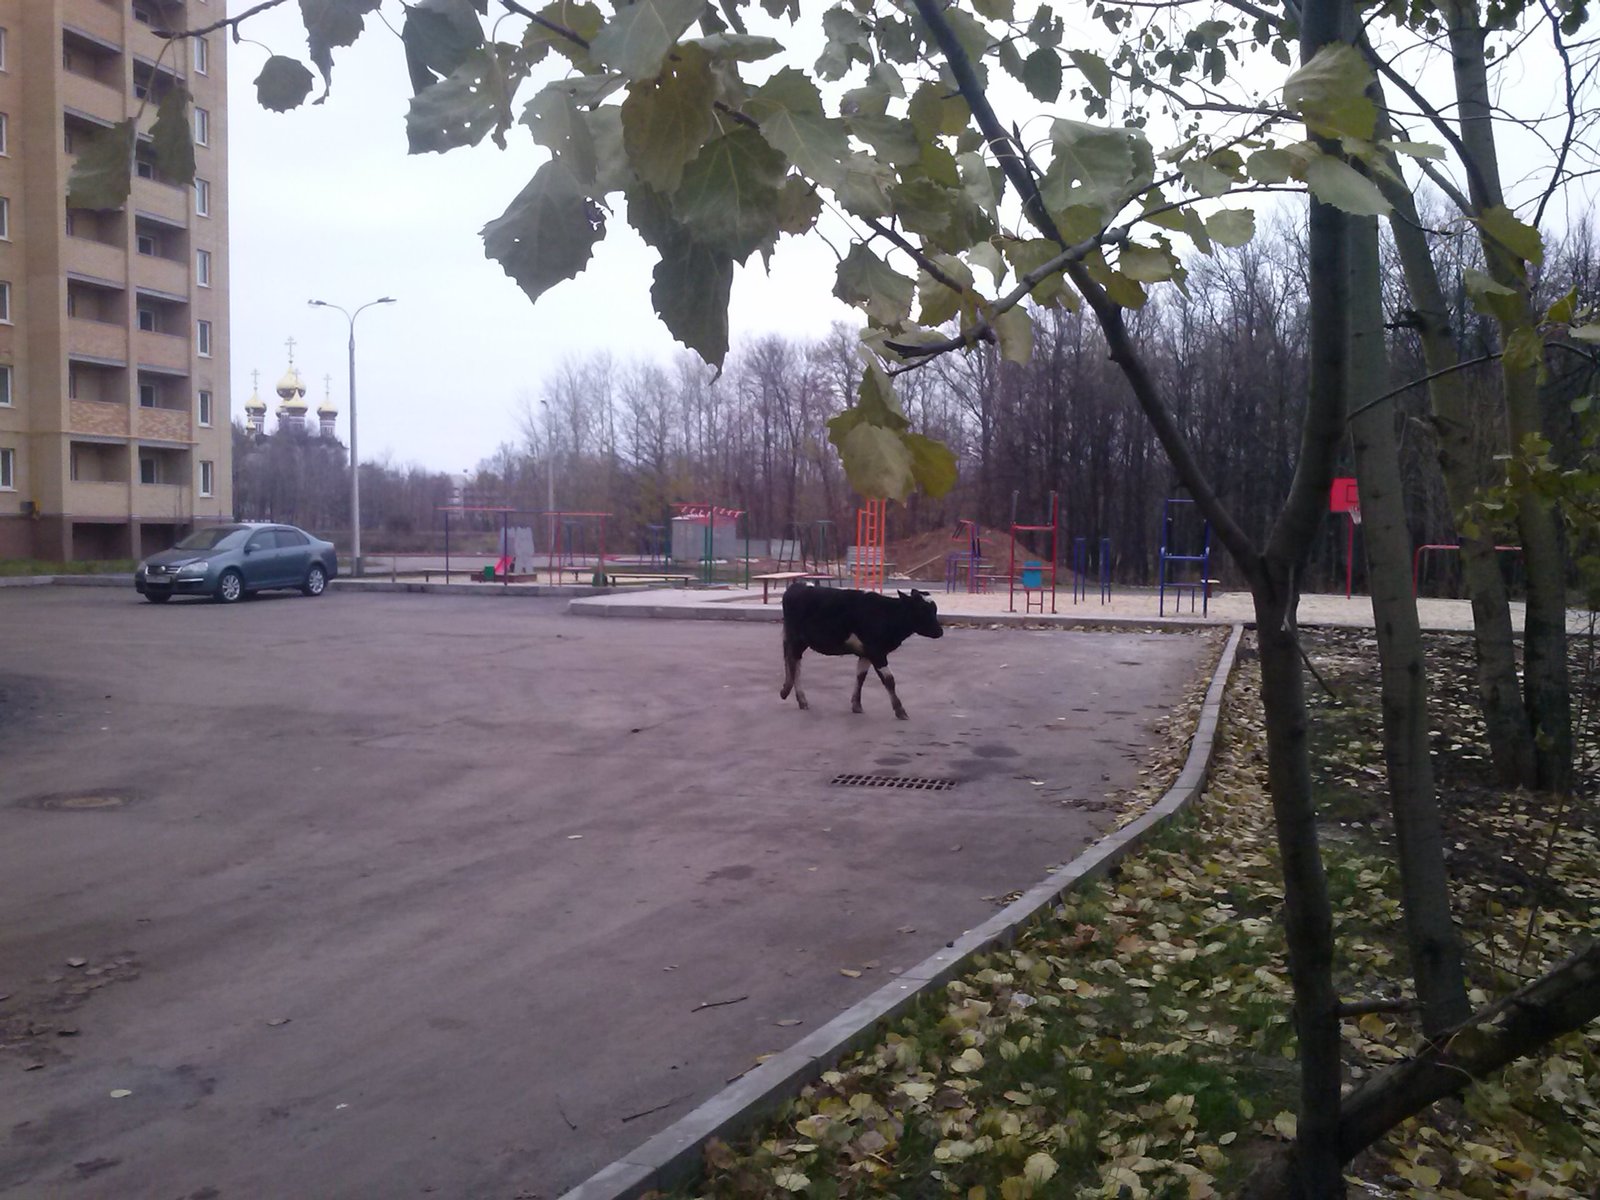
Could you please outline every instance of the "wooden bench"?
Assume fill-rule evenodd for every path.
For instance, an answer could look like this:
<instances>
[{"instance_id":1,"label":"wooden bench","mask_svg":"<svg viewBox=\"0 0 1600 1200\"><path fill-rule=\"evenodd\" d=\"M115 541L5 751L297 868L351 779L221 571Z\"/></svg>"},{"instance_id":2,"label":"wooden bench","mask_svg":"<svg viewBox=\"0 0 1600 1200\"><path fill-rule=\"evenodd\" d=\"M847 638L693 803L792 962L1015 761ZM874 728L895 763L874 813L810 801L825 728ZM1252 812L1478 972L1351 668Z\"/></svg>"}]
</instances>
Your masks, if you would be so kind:
<instances>
[{"instance_id":1,"label":"wooden bench","mask_svg":"<svg viewBox=\"0 0 1600 1200\"><path fill-rule=\"evenodd\" d=\"M690 576L682 573L617 571L606 571L606 582L612 586L627 586L631 585L650 586L673 586L686 587L690 581Z\"/></svg>"},{"instance_id":2,"label":"wooden bench","mask_svg":"<svg viewBox=\"0 0 1600 1200\"><path fill-rule=\"evenodd\" d=\"M763 596L763 604L767 604L769 600L769 588L774 583L781 583L786 586L791 582L808 578L810 573L803 571L783 571L754 575L750 577L752 582L758 580L762 582Z\"/></svg>"}]
</instances>

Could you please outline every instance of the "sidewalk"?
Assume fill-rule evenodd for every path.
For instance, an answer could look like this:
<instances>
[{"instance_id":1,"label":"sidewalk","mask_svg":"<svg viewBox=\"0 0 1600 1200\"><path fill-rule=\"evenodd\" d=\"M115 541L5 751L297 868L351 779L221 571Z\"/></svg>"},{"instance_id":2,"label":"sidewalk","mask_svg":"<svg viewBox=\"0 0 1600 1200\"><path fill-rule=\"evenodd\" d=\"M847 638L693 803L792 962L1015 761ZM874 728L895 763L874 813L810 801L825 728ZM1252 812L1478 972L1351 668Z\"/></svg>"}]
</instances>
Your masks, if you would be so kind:
<instances>
[{"instance_id":1,"label":"sidewalk","mask_svg":"<svg viewBox=\"0 0 1600 1200\"><path fill-rule=\"evenodd\" d=\"M1023 595L1016 596L1017 612L1009 612L1009 595L929 592L943 618L1009 625L1184 627L1254 623L1253 602L1248 592L1223 592L1212 595L1206 613L1190 612L1187 599L1180 614L1169 596L1165 617L1158 614L1158 597L1153 590L1118 589L1104 605L1094 596L1074 606L1070 592L1057 592L1054 613L1022 612ZM696 590L667 589L579 595L568 608L574 615L770 621L780 620L781 610L776 596L763 606L759 589ZM1306 594L1299 601L1299 623L1303 626L1374 627L1371 602L1368 596ZM1470 631L1473 623L1469 600L1424 598L1417 603L1424 631ZM1587 628L1588 614L1572 608L1568 613L1568 632L1579 633ZM1514 601L1510 610L1514 628L1521 630L1526 606Z\"/></svg>"}]
</instances>

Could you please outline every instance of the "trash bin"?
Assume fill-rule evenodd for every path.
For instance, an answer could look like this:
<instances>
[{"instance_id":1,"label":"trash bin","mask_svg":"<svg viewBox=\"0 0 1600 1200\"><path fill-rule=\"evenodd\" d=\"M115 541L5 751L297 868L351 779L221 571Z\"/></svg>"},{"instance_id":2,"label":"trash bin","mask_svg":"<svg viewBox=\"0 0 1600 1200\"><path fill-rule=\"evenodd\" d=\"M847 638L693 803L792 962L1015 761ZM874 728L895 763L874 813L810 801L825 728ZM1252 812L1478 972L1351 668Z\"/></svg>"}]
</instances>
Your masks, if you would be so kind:
<instances>
[{"instance_id":1,"label":"trash bin","mask_svg":"<svg viewBox=\"0 0 1600 1200\"><path fill-rule=\"evenodd\" d=\"M1037 561L1028 561L1024 563L1021 578L1021 586L1025 589L1042 589L1042 563Z\"/></svg>"}]
</instances>

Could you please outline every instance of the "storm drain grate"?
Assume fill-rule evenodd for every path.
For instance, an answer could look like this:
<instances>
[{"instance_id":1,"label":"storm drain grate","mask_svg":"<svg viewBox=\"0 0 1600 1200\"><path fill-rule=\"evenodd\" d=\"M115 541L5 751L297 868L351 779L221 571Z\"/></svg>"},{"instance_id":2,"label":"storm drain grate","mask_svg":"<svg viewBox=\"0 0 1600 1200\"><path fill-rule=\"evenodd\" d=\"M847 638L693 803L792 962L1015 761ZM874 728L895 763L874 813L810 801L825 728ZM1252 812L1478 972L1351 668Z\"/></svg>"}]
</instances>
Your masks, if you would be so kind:
<instances>
[{"instance_id":1,"label":"storm drain grate","mask_svg":"<svg viewBox=\"0 0 1600 1200\"><path fill-rule=\"evenodd\" d=\"M941 791L953 788L957 780L922 777L912 777L887 775L841 774L834 777L831 783L835 786L842 786Z\"/></svg>"}]
</instances>

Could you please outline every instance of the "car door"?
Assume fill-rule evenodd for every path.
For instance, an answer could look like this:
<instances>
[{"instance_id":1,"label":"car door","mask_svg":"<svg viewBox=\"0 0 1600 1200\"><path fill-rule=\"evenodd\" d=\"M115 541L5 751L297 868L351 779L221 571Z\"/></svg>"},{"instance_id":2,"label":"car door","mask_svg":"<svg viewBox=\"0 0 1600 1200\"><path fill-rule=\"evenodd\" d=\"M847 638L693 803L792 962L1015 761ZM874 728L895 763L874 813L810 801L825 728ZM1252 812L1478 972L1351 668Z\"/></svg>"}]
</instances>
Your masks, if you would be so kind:
<instances>
[{"instance_id":1,"label":"car door","mask_svg":"<svg viewBox=\"0 0 1600 1200\"><path fill-rule=\"evenodd\" d=\"M252 533L246 542L242 555L241 567L246 588L252 590L275 585L277 548L276 531L271 529L261 529Z\"/></svg>"},{"instance_id":2,"label":"car door","mask_svg":"<svg viewBox=\"0 0 1600 1200\"><path fill-rule=\"evenodd\" d=\"M303 582L309 569L312 549L310 541L301 531L290 528L281 528L276 531L281 582L285 586L296 586Z\"/></svg>"}]
</instances>

